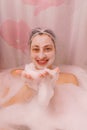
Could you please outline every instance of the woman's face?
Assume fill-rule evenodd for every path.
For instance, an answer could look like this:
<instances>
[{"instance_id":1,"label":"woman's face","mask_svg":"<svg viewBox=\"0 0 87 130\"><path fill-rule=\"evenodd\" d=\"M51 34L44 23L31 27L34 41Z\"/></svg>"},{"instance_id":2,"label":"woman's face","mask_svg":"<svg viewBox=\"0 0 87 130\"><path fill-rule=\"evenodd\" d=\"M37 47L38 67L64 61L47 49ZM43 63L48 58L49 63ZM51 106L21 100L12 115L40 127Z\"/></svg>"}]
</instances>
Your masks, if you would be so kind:
<instances>
[{"instance_id":1,"label":"woman's face","mask_svg":"<svg viewBox=\"0 0 87 130\"><path fill-rule=\"evenodd\" d=\"M36 67L38 69L51 68L53 63L55 59L55 46L52 40L48 35L44 34L40 35L38 35L33 38L31 44L31 56L32 60Z\"/></svg>"}]
</instances>

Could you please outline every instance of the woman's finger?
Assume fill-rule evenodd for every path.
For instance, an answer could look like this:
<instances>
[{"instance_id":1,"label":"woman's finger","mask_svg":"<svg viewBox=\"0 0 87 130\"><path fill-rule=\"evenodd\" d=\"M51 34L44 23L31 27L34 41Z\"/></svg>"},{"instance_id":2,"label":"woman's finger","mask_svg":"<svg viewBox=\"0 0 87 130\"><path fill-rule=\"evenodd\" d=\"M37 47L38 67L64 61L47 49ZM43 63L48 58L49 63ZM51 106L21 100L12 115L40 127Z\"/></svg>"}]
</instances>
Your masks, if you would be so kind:
<instances>
[{"instance_id":1,"label":"woman's finger","mask_svg":"<svg viewBox=\"0 0 87 130\"><path fill-rule=\"evenodd\" d=\"M38 74L40 75L38 76L42 78L49 77L51 78L52 76L50 73L46 71L46 72Z\"/></svg>"},{"instance_id":2,"label":"woman's finger","mask_svg":"<svg viewBox=\"0 0 87 130\"><path fill-rule=\"evenodd\" d=\"M23 74L23 75L25 78L33 80L33 77L32 76L27 74Z\"/></svg>"}]
</instances>

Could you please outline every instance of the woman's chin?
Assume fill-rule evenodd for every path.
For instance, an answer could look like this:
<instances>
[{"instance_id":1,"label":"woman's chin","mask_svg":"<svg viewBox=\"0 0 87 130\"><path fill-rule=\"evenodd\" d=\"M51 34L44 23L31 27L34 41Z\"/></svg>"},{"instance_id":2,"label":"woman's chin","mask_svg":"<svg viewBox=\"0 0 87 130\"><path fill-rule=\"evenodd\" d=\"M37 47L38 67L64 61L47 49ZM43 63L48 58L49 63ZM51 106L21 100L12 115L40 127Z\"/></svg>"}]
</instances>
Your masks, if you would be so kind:
<instances>
[{"instance_id":1,"label":"woman's chin","mask_svg":"<svg viewBox=\"0 0 87 130\"><path fill-rule=\"evenodd\" d=\"M43 66L39 65L35 67L38 69L43 69L47 67L45 66Z\"/></svg>"},{"instance_id":2,"label":"woman's chin","mask_svg":"<svg viewBox=\"0 0 87 130\"><path fill-rule=\"evenodd\" d=\"M42 69L47 68L47 64L38 64L37 62L36 67L38 69Z\"/></svg>"}]
</instances>

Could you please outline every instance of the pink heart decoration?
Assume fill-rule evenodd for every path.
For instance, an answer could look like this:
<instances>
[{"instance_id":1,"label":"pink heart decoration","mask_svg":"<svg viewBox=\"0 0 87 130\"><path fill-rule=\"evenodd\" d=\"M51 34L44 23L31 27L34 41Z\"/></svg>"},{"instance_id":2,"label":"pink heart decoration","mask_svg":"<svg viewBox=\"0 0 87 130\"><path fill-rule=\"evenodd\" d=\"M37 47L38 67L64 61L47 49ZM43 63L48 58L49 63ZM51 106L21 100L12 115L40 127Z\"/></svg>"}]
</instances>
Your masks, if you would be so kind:
<instances>
[{"instance_id":1,"label":"pink heart decoration","mask_svg":"<svg viewBox=\"0 0 87 130\"><path fill-rule=\"evenodd\" d=\"M38 15L41 11L53 6L58 6L64 3L65 0L21 0L26 4L32 5L36 6L34 15Z\"/></svg>"},{"instance_id":2,"label":"pink heart decoration","mask_svg":"<svg viewBox=\"0 0 87 130\"><path fill-rule=\"evenodd\" d=\"M25 53L26 49L27 51L28 45L28 40L31 28L30 30L29 26L23 21L21 21L17 22L12 20L9 20L5 21L5 22L1 24L0 29L0 35L7 43L8 44L17 49L19 49L23 52Z\"/></svg>"}]
</instances>

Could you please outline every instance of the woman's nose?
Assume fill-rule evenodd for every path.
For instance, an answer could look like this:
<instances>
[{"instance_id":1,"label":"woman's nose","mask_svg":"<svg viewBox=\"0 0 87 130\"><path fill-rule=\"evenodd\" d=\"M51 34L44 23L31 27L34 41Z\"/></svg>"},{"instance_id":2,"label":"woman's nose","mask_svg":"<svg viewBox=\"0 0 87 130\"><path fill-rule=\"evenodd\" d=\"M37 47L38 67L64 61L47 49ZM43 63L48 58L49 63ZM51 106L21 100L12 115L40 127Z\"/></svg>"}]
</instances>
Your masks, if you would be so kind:
<instances>
[{"instance_id":1,"label":"woman's nose","mask_svg":"<svg viewBox=\"0 0 87 130\"><path fill-rule=\"evenodd\" d=\"M44 52L42 51L40 51L38 55L38 58L41 59L45 58L46 56Z\"/></svg>"}]
</instances>

